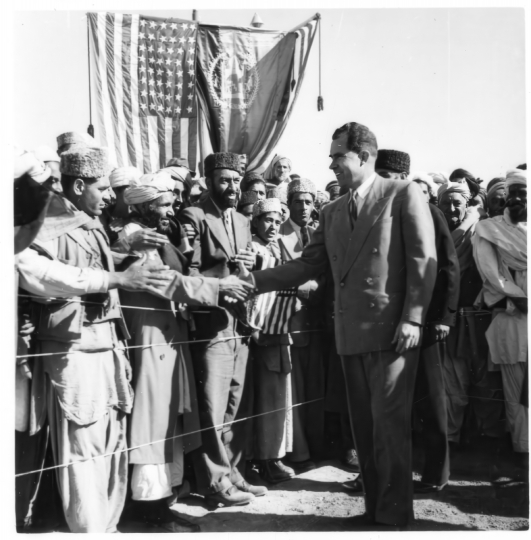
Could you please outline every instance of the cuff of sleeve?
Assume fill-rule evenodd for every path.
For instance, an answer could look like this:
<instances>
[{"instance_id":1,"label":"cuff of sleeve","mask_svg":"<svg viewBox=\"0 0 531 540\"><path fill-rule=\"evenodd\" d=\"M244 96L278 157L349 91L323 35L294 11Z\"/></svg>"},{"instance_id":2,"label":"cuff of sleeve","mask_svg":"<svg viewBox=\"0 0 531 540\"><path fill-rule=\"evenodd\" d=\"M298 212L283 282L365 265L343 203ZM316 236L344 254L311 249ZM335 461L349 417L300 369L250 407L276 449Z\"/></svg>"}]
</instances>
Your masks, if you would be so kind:
<instances>
[{"instance_id":1,"label":"cuff of sleeve","mask_svg":"<svg viewBox=\"0 0 531 540\"><path fill-rule=\"evenodd\" d=\"M102 270L97 270L93 269L93 274L90 279L88 288L87 293L102 293L108 291L109 283L109 272Z\"/></svg>"}]
</instances>

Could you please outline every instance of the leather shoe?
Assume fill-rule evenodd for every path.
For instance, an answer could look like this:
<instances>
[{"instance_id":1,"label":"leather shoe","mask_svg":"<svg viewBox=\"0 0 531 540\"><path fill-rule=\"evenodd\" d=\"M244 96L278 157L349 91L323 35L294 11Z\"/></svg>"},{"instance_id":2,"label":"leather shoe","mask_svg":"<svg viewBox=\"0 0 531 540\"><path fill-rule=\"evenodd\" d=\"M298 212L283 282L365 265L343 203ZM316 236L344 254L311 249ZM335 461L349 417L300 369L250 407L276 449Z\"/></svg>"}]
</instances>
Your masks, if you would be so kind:
<instances>
[{"instance_id":1,"label":"leather shoe","mask_svg":"<svg viewBox=\"0 0 531 540\"><path fill-rule=\"evenodd\" d=\"M206 496L205 499L208 503L213 505L234 506L245 505L250 503L255 498L253 494L239 490L236 486L233 485L226 489Z\"/></svg>"},{"instance_id":2,"label":"leather shoe","mask_svg":"<svg viewBox=\"0 0 531 540\"><path fill-rule=\"evenodd\" d=\"M355 449L350 449L349 451L348 449L344 458L341 462L344 468L350 471L360 473L361 472L358 457Z\"/></svg>"},{"instance_id":3,"label":"leather shoe","mask_svg":"<svg viewBox=\"0 0 531 540\"><path fill-rule=\"evenodd\" d=\"M312 470L314 470L316 467L315 463L312 460L308 459L308 460L297 462L290 461L289 464L294 470L297 474L299 474Z\"/></svg>"},{"instance_id":4,"label":"leather shoe","mask_svg":"<svg viewBox=\"0 0 531 540\"><path fill-rule=\"evenodd\" d=\"M425 494L429 493L433 493L442 491L447 484L447 482L442 485L435 485L419 481L413 481L414 493Z\"/></svg>"},{"instance_id":5,"label":"leather shoe","mask_svg":"<svg viewBox=\"0 0 531 540\"><path fill-rule=\"evenodd\" d=\"M289 480L295 475L295 471L291 468L283 464L281 460L263 460L261 470L261 475L266 481L274 484Z\"/></svg>"},{"instance_id":6,"label":"leather shoe","mask_svg":"<svg viewBox=\"0 0 531 540\"><path fill-rule=\"evenodd\" d=\"M251 485L244 480L233 485L237 488L237 489L244 493L251 494L256 497L264 496L268 491L267 487L261 486L255 486Z\"/></svg>"}]
</instances>

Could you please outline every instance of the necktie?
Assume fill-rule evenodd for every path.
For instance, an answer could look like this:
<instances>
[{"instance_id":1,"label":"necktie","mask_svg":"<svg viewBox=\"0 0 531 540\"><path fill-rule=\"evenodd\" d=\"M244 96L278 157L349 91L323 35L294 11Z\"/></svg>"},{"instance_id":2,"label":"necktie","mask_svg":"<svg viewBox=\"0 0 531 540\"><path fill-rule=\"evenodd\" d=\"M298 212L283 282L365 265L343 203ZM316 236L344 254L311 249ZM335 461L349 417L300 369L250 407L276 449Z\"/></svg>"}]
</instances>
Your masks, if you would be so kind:
<instances>
[{"instance_id":1,"label":"necktie","mask_svg":"<svg viewBox=\"0 0 531 540\"><path fill-rule=\"evenodd\" d=\"M356 191L351 198L350 205L350 212L349 214L350 218L351 230L353 230L358 216L357 206L357 202L358 194Z\"/></svg>"},{"instance_id":2,"label":"necktie","mask_svg":"<svg viewBox=\"0 0 531 540\"><path fill-rule=\"evenodd\" d=\"M303 248L309 243L309 234L307 226L303 226L300 230L301 234L301 240Z\"/></svg>"},{"instance_id":3,"label":"necktie","mask_svg":"<svg viewBox=\"0 0 531 540\"><path fill-rule=\"evenodd\" d=\"M229 214L230 210L227 211L223 213L223 217L224 223L229 241L231 248L234 254L236 254L234 235L232 228L231 220Z\"/></svg>"}]
</instances>

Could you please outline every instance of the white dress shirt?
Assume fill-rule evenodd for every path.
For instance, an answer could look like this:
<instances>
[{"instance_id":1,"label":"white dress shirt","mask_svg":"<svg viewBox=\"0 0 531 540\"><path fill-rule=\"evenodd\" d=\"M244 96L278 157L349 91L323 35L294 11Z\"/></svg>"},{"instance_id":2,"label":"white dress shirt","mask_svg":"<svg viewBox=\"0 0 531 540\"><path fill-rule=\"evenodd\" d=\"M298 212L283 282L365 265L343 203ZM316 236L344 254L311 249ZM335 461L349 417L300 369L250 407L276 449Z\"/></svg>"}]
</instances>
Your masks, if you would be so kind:
<instances>
[{"instance_id":1,"label":"white dress shirt","mask_svg":"<svg viewBox=\"0 0 531 540\"><path fill-rule=\"evenodd\" d=\"M350 190L350 201L353 197L357 207L357 215L359 216L365 200L374 181L376 177L376 173L374 173L355 190Z\"/></svg>"}]
</instances>

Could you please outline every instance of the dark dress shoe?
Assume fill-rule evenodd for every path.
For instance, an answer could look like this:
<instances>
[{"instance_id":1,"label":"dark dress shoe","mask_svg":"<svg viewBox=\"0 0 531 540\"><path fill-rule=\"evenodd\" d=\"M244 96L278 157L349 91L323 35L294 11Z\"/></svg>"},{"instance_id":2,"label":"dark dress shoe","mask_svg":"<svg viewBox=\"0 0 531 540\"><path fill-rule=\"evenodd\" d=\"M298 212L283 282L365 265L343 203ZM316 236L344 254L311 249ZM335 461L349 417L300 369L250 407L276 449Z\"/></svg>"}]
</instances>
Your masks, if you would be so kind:
<instances>
[{"instance_id":1,"label":"dark dress shoe","mask_svg":"<svg viewBox=\"0 0 531 540\"><path fill-rule=\"evenodd\" d=\"M295 475L295 471L291 468L283 464L281 460L265 460L262 462L261 475L266 481L274 484L289 480Z\"/></svg>"},{"instance_id":2,"label":"dark dress shoe","mask_svg":"<svg viewBox=\"0 0 531 540\"><path fill-rule=\"evenodd\" d=\"M315 463L311 460L309 459L304 461L298 462L290 461L289 463L290 467L292 467L297 474L299 474L310 471L310 470L314 470L316 467Z\"/></svg>"},{"instance_id":3,"label":"dark dress shoe","mask_svg":"<svg viewBox=\"0 0 531 540\"><path fill-rule=\"evenodd\" d=\"M360 466L357 454L354 449L349 449L351 450L347 450L345 457L341 462L344 468L350 471L355 472L361 472Z\"/></svg>"},{"instance_id":4,"label":"dark dress shoe","mask_svg":"<svg viewBox=\"0 0 531 540\"><path fill-rule=\"evenodd\" d=\"M350 492L363 492L364 488L361 476L358 476L357 478L351 481L348 481L341 484L344 489Z\"/></svg>"},{"instance_id":5,"label":"dark dress shoe","mask_svg":"<svg viewBox=\"0 0 531 540\"><path fill-rule=\"evenodd\" d=\"M251 494L256 497L264 496L268 491L267 487L261 486L255 486L251 485L244 480L235 484L234 484L237 489L244 493Z\"/></svg>"},{"instance_id":6,"label":"dark dress shoe","mask_svg":"<svg viewBox=\"0 0 531 540\"><path fill-rule=\"evenodd\" d=\"M414 493L422 494L433 493L442 491L447 484L447 482L442 485L436 485L419 481L413 480Z\"/></svg>"},{"instance_id":7,"label":"dark dress shoe","mask_svg":"<svg viewBox=\"0 0 531 540\"><path fill-rule=\"evenodd\" d=\"M159 526L162 528L170 532L181 533L197 533L201 531L200 526L192 523L185 519L174 515L172 521L163 523Z\"/></svg>"},{"instance_id":8,"label":"dark dress shoe","mask_svg":"<svg viewBox=\"0 0 531 540\"><path fill-rule=\"evenodd\" d=\"M206 496L205 498L206 502L212 505L234 506L245 505L250 503L256 497L251 493L242 491L233 485L226 489Z\"/></svg>"}]
</instances>

